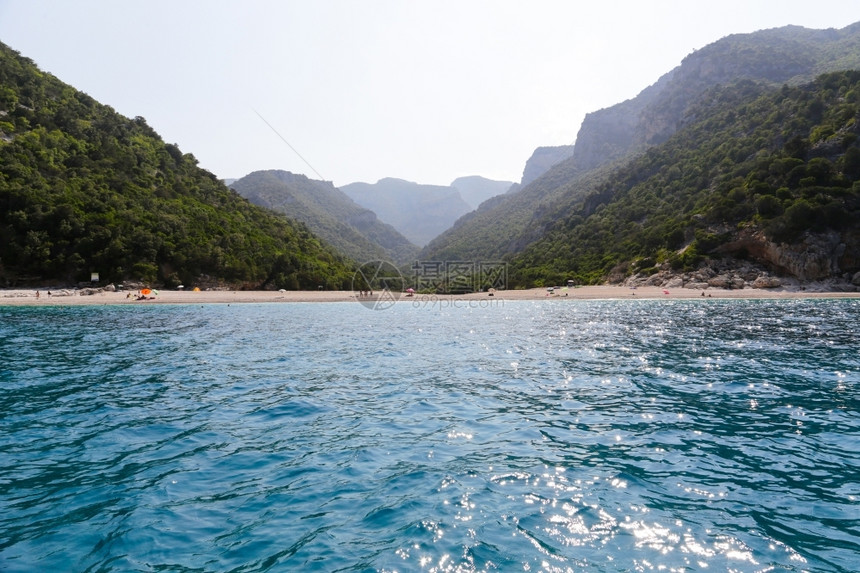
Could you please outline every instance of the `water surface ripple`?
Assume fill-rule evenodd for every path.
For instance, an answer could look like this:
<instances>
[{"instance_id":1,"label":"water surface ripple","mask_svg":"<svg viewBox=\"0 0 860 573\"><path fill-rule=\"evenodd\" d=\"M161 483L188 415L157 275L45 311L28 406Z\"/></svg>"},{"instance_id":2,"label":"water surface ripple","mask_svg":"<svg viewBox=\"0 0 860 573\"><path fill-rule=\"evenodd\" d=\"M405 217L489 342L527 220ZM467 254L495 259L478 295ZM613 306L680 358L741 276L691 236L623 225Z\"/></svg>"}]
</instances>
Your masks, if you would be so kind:
<instances>
[{"instance_id":1,"label":"water surface ripple","mask_svg":"<svg viewBox=\"0 0 860 573\"><path fill-rule=\"evenodd\" d=\"M374 312L354 303L40 308L0 307L0 571L121 571L860 571L860 302L848 300L768 301L523 301L439 306L402 303Z\"/></svg>"}]
</instances>

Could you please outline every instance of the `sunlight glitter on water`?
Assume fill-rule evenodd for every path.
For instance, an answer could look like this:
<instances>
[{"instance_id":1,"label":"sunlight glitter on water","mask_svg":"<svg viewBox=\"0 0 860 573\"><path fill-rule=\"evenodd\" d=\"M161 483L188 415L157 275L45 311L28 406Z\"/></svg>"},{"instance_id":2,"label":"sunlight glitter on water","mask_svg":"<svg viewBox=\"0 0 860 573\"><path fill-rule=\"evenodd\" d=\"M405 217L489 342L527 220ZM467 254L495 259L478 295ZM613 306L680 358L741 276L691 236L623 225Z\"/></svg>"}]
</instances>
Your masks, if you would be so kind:
<instances>
[{"instance_id":1,"label":"sunlight glitter on water","mask_svg":"<svg viewBox=\"0 0 860 573\"><path fill-rule=\"evenodd\" d=\"M756 302L692 303L598 301L573 304L512 304L476 315L458 308L430 313L401 306L381 313L339 304L169 308L0 309L0 468L0 569L10 572L68 568L107 571L149 570L458 571L685 571L857 570L860 454L860 362L855 348L860 305L852 302ZM93 332L123 333L119 341Z\"/></svg>"}]
</instances>

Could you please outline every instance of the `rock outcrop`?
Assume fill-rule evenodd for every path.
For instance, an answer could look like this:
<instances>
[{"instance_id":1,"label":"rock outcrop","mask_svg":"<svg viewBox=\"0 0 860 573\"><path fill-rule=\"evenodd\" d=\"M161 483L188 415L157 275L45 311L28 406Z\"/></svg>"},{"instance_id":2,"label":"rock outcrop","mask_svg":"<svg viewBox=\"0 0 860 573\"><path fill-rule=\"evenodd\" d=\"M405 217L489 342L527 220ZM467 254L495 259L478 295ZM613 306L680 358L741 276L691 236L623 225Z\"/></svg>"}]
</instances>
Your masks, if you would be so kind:
<instances>
[{"instance_id":1,"label":"rock outcrop","mask_svg":"<svg viewBox=\"0 0 860 573\"><path fill-rule=\"evenodd\" d=\"M563 146L550 146L538 147L527 161L523 173L521 182L521 186L525 186L538 178L549 170L553 166L571 157L574 152L574 145L565 145Z\"/></svg>"},{"instance_id":2,"label":"rock outcrop","mask_svg":"<svg viewBox=\"0 0 860 573\"><path fill-rule=\"evenodd\" d=\"M782 281L777 277L763 275L756 278L752 283L752 287L761 289L766 288L774 288L782 286Z\"/></svg>"},{"instance_id":3,"label":"rock outcrop","mask_svg":"<svg viewBox=\"0 0 860 573\"><path fill-rule=\"evenodd\" d=\"M619 283L631 287L642 287L649 286L665 288L681 288L697 290L720 289L732 290L749 289L800 288L831 291L854 292L860 290L860 272L853 275L847 273L837 276L830 275L822 277L818 280L799 280L795 277L777 276L761 264L727 257L723 259L716 259L705 262L695 271L677 271L672 269L668 263L662 265L656 271L649 274L638 273L623 279L616 273L610 282Z\"/></svg>"},{"instance_id":4,"label":"rock outcrop","mask_svg":"<svg viewBox=\"0 0 860 573\"><path fill-rule=\"evenodd\" d=\"M846 241L852 241L852 237L843 237L835 231L806 235L799 241L792 244L776 243L767 239L762 231L742 230L736 239L720 247L719 252L727 254L743 253L750 258L770 266L779 273L795 277L801 281L812 281L840 275L846 261L841 260L846 252Z\"/></svg>"}]
</instances>

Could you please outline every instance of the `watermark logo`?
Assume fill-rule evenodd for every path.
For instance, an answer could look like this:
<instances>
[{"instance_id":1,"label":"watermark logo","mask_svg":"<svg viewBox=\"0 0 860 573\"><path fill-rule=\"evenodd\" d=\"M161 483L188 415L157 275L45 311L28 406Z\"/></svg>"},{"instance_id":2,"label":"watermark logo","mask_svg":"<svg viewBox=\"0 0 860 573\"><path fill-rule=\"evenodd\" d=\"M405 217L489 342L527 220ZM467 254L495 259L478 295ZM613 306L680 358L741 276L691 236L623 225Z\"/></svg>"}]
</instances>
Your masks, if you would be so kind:
<instances>
[{"instance_id":1,"label":"watermark logo","mask_svg":"<svg viewBox=\"0 0 860 573\"><path fill-rule=\"evenodd\" d=\"M503 290L507 288L507 263L500 261L416 261L412 267L412 277L413 287L418 291L451 294L465 294L475 292L488 292L492 289Z\"/></svg>"},{"instance_id":2,"label":"watermark logo","mask_svg":"<svg viewBox=\"0 0 860 573\"><path fill-rule=\"evenodd\" d=\"M485 293L492 298L497 290L505 290L507 286L507 263L499 261L417 261L411 266L412 274L407 281L392 262L375 260L363 263L353 275L352 288L358 301L364 306L373 310L384 310L392 306L403 297L410 299L415 307L436 307L440 308L466 306L473 308L489 308L491 304L459 299L455 297L476 293Z\"/></svg>"},{"instance_id":3,"label":"watermark logo","mask_svg":"<svg viewBox=\"0 0 860 573\"><path fill-rule=\"evenodd\" d=\"M364 263L357 269L353 276L352 289L359 302L364 306L372 310L384 310L394 305L397 301L408 289L406 281L396 266L389 262L377 260Z\"/></svg>"},{"instance_id":4,"label":"watermark logo","mask_svg":"<svg viewBox=\"0 0 860 573\"><path fill-rule=\"evenodd\" d=\"M505 303L504 299L484 298L464 298L453 295L444 296L430 295L419 295L414 298L410 299L412 308L436 310L455 309L466 309L479 310L503 308Z\"/></svg>"}]
</instances>

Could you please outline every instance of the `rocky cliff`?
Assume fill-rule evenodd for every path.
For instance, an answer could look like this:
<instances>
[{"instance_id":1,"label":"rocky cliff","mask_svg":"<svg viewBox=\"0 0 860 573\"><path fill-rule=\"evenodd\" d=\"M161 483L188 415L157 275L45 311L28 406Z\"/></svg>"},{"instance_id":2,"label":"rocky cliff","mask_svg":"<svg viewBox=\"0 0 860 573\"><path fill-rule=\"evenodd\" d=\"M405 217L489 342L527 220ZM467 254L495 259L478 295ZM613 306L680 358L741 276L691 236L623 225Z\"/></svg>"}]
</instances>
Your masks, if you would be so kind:
<instances>
[{"instance_id":1,"label":"rocky cliff","mask_svg":"<svg viewBox=\"0 0 860 573\"><path fill-rule=\"evenodd\" d=\"M564 145L562 146L550 146L538 147L527 161L523 173L522 179L520 185L524 187L548 171L555 165L571 157L574 153L574 145Z\"/></svg>"},{"instance_id":2,"label":"rocky cliff","mask_svg":"<svg viewBox=\"0 0 860 573\"><path fill-rule=\"evenodd\" d=\"M860 237L857 231L841 233L834 231L822 233L807 233L798 242L790 244L778 243L768 239L762 231L743 231L739 233L737 239L720 247L719 252L735 255L741 255L761 261L780 274L793 276L803 281L821 280L829 277L842 275L845 269L857 268L856 253L860 252Z\"/></svg>"},{"instance_id":3,"label":"rocky cliff","mask_svg":"<svg viewBox=\"0 0 860 573\"><path fill-rule=\"evenodd\" d=\"M811 288L821 284L825 290L840 291L856 291L860 285L860 272L849 272L845 269L856 269L860 265L856 253L860 252L860 232L855 230L844 232L807 233L800 241L791 244L777 243L768 239L762 231L750 228L741 231L735 240L721 246L718 251L722 258L708 260L693 271L681 272L672 270L668 264L629 275L627 267L623 265L616 268L609 278L610 282L622 283L628 286L652 286L706 290L710 288L737 289L751 288L762 289L802 285Z\"/></svg>"},{"instance_id":4,"label":"rocky cliff","mask_svg":"<svg viewBox=\"0 0 860 573\"><path fill-rule=\"evenodd\" d=\"M746 34L731 35L692 53L683 60L681 64L644 90L635 98L587 115L580 128L571 160L581 172L602 165L645 146L661 143L692 119L686 115L689 106L710 88L746 79L770 82L775 85L807 83L820 73L860 68L860 51L856 48L860 37L860 22L839 30L814 30L796 26L789 26Z\"/></svg>"}]
</instances>

